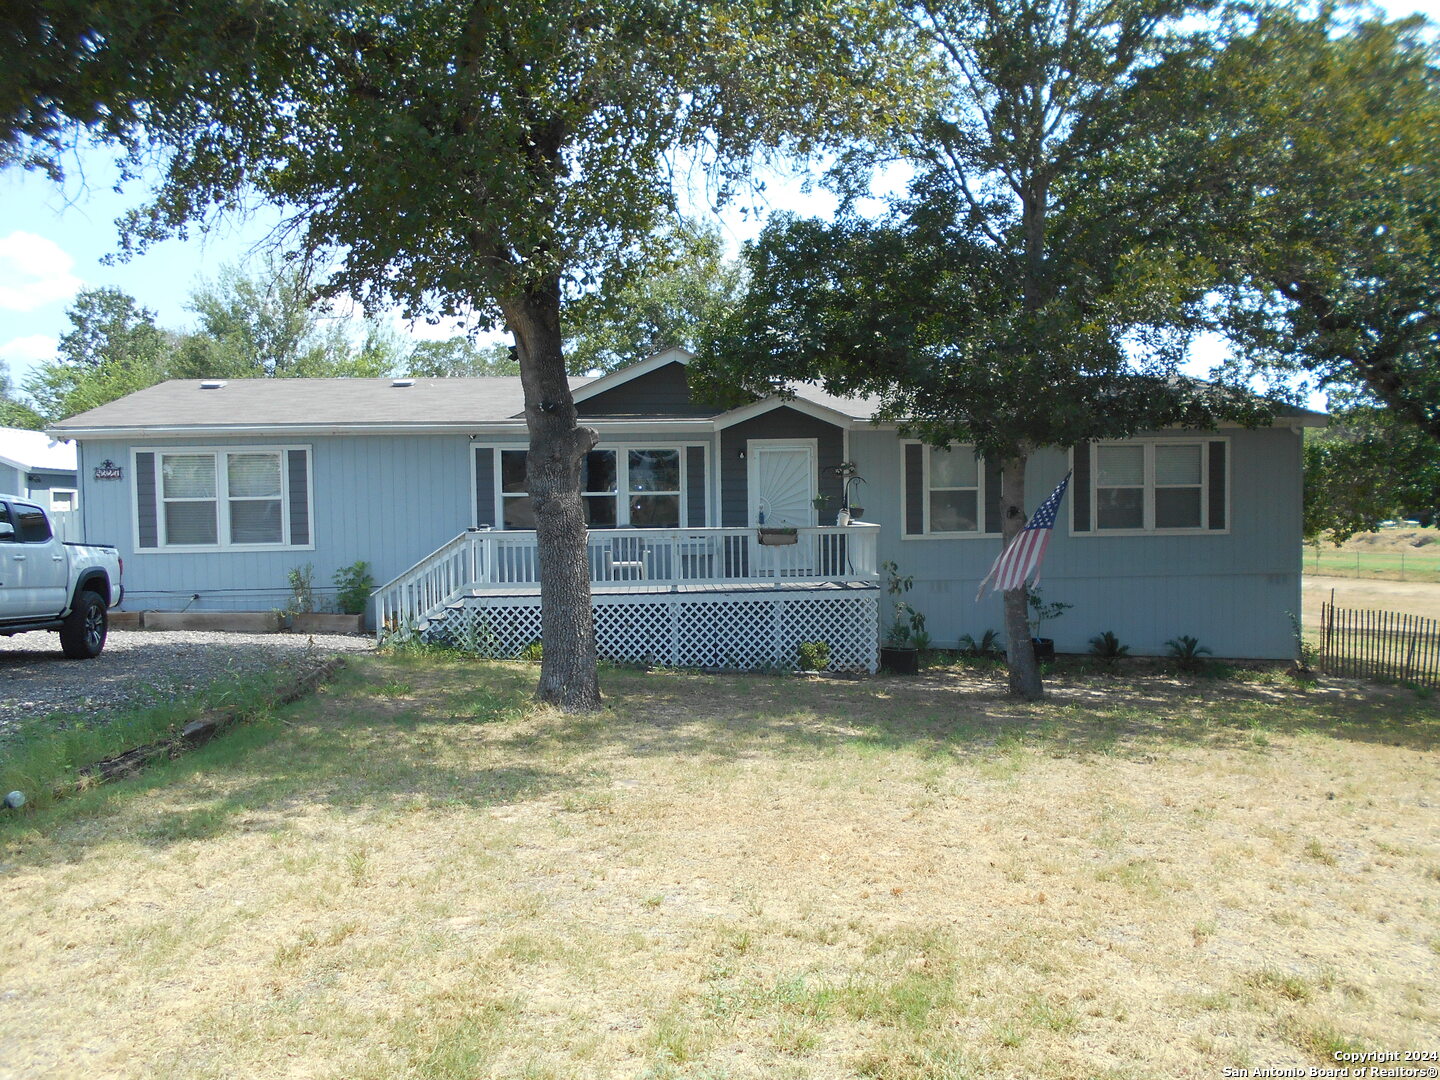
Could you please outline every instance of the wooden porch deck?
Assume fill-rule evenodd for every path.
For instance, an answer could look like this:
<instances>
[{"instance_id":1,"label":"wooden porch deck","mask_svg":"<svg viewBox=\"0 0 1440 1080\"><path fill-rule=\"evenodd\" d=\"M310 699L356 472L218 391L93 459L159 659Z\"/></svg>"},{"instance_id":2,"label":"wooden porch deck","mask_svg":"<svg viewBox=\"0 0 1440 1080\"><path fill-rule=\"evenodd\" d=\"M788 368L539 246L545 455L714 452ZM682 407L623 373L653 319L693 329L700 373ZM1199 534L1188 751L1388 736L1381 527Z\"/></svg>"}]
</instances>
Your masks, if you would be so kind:
<instances>
[{"instance_id":1,"label":"wooden porch deck","mask_svg":"<svg viewBox=\"0 0 1440 1080\"><path fill-rule=\"evenodd\" d=\"M765 534L779 531L748 528L638 529L589 530L585 544L594 596L694 595L813 586L877 585L880 577L876 554L879 526L859 522L845 527L798 527L779 539ZM458 599L498 595L525 597L540 594L537 539L533 531L470 530L460 535L375 591L377 624L382 634L417 628Z\"/></svg>"}]
</instances>

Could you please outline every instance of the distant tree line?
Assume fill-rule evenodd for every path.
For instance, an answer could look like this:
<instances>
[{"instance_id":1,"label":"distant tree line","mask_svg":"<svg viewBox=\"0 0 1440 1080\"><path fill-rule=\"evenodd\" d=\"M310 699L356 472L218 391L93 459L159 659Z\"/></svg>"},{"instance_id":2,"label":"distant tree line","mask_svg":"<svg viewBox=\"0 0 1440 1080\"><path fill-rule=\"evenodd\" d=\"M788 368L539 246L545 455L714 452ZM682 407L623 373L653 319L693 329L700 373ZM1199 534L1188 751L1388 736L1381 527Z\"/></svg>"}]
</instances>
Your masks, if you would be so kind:
<instances>
[{"instance_id":1,"label":"distant tree line","mask_svg":"<svg viewBox=\"0 0 1440 1080\"><path fill-rule=\"evenodd\" d=\"M315 300L298 270L273 261L253 274L226 265L213 281L198 282L186 307L198 317L195 329L182 331L159 327L154 313L116 286L80 290L67 314L72 328L61 339L55 357L28 375L18 387L0 365L0 425L36 429L165 380L212 378L453 377L519 375L519 366L508 344L479 344L464 335L414 342L375 321L340 317ZM567 319L568 366L576 374L617 368L673 346L696 349L706 329L718 323L740 298L745 279L739 260L726 260L719 226L683 220L657 237L656 272L613 292L597 291L576 302Z\"/></svg>"},{"instance_id":2,"label":"distant tree line","mask_svg":"<svg viewBox=\"0 0 1440 1080\"><path fill-rule=\"evenodd\" d=\"M519 371L506 345L481 346L464 336L410 343L399 333L373 321L343 318L314 302L298 270L271 263L255 274L227 265L214 280L197 283L187 306L198 317L195 329L181 331L158 326L154 313L114 286L80 290L67 314L72 328L61 338L55 357L34 370L16 386L7 371L0 370L0 424L36 429L168 379L380 377L398 374L417 377L513 375Z\"/></svg>"}]
</instances>

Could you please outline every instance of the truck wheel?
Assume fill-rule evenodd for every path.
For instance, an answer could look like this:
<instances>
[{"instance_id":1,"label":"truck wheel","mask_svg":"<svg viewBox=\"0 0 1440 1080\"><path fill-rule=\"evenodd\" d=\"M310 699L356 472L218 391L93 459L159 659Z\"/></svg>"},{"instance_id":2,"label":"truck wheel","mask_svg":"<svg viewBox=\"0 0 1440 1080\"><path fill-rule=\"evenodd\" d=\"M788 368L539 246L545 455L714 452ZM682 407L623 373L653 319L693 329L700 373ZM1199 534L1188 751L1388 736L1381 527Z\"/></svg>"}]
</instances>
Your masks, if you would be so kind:
<instances>
[{"instance_id":1,"label":"truck wheel","mask_svg":"<svg viewBox=\"0 0 1440 1080\"><path fill-rule=\"evenodd\" d=\"M104 647L108 626L107 608L103 598L91 591L84 591L80 596L69 615L65 619L59 632L62 650L65 657L73 659L89 659L98 656Z\"/></svg>"}]
</instances>

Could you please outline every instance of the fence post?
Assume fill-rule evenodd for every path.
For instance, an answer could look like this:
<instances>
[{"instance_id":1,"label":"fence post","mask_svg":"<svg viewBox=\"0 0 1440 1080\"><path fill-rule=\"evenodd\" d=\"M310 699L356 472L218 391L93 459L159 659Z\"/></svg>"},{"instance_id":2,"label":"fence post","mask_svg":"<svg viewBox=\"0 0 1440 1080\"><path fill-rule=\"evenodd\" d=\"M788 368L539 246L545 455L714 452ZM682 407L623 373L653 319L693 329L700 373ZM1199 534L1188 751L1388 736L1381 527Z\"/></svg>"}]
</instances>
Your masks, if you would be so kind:
<instances>
[{"instance_id":1,"label":"fence post","mask_svg":"<svg viewBox=\"0 0 1440 1080\"><path fill-rule=\"evenodd\" d=\"M1334 603L1335 592L1332 587L1329 604L1322 604L1322 668L1328 666L1333 655Z\"/></svg>"}]
</instances>

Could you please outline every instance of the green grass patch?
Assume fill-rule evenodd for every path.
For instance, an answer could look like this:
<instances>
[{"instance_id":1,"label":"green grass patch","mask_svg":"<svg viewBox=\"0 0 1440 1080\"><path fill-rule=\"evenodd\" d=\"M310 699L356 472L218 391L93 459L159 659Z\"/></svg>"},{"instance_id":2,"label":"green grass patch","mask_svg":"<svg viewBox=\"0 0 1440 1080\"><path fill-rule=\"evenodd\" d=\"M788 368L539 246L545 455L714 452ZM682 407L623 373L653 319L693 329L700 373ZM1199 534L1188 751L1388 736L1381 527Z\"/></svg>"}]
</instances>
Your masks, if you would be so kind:
<instances>
[{"instance_id":1,"label":"green grass patch","mask_svg":"<svg viewBox=\"0 0 1440 1080\"><path fill-rule=\"evenodd\" d=\"M1304 572L1310 574L1378 580L1399 580L1417 582L1440 582L1440 545L1432 545L1413 551L1364 551L1355 547L1339 548L1326 544L1305 547L1303 564Z\"/></svg>"},{"instance_id":2,"label":"green grass patch","mask_svg":"<svg viewBox=\"0 0 1440 1080\"><path fill-rule=\"evenodd\" d=\"M186 696L159 703L117 709L98 718L87 714L58 712L23 722L3 746L4 759L0 761L0 791L21 790L33 810L43 809L83 786L79 772L86 767L140 746L175 737L191 721L216 711L231 711L258 722L272 714L275 694L295 681L299 669L290 665L279 665L264 672L222 677Z\"/></svg>"}]
</instances>

